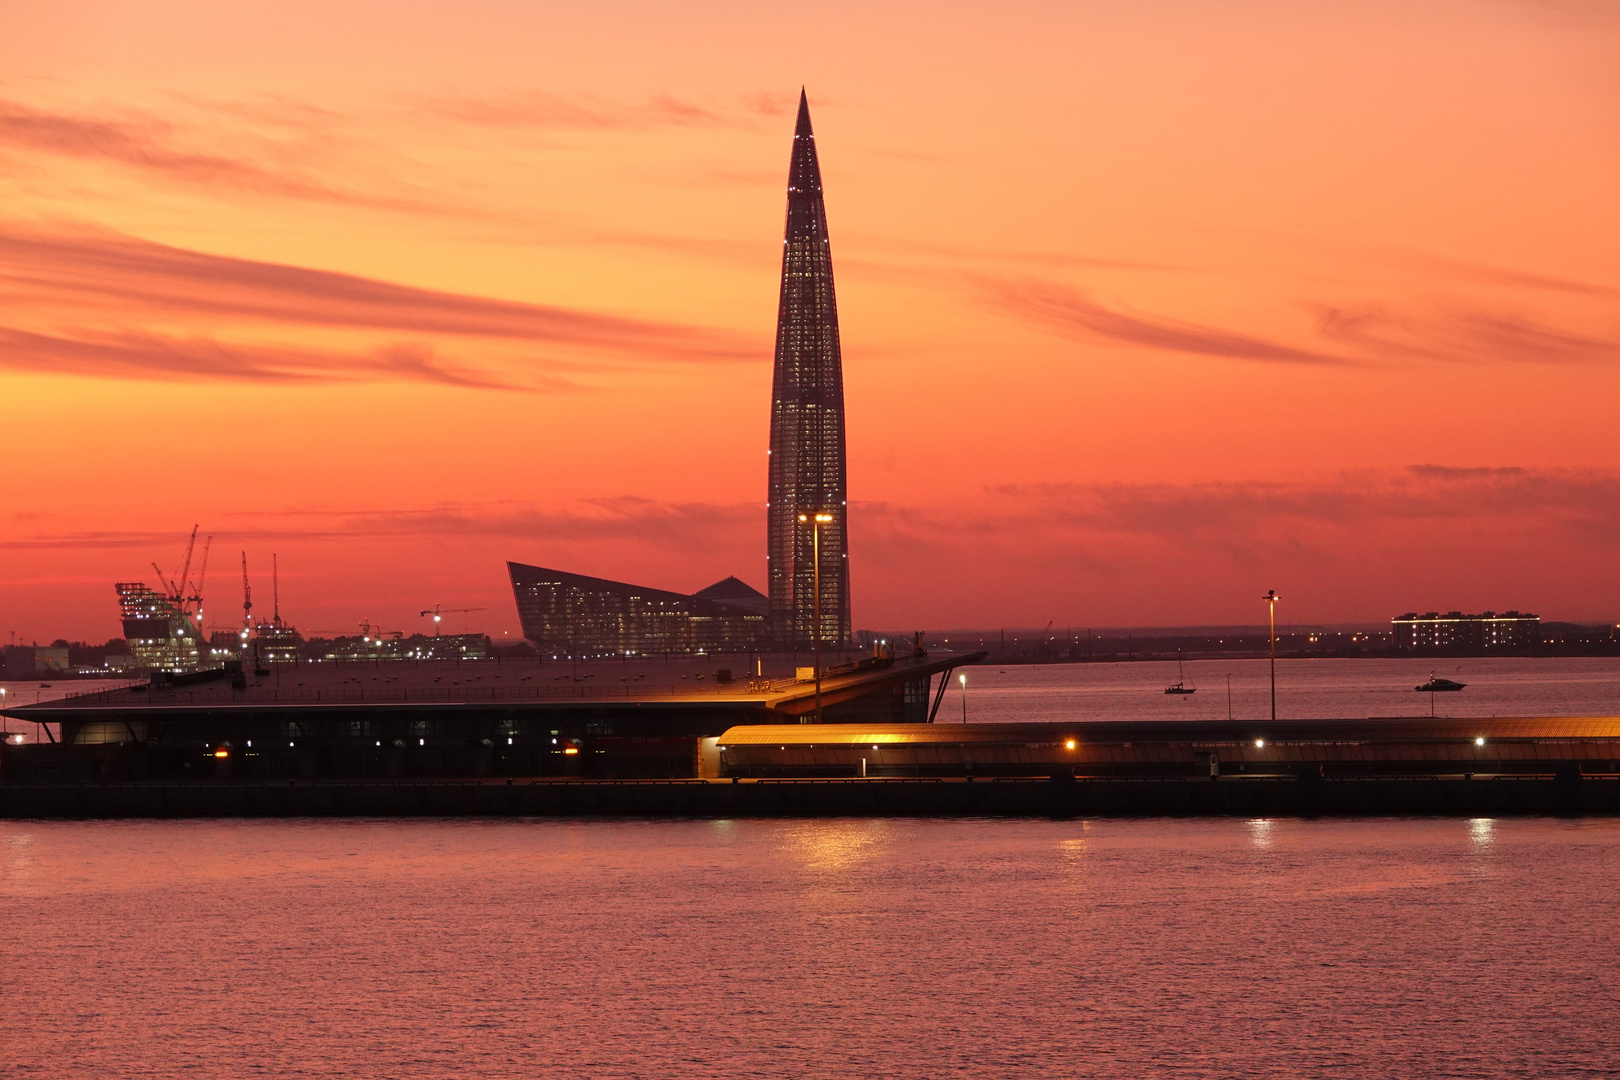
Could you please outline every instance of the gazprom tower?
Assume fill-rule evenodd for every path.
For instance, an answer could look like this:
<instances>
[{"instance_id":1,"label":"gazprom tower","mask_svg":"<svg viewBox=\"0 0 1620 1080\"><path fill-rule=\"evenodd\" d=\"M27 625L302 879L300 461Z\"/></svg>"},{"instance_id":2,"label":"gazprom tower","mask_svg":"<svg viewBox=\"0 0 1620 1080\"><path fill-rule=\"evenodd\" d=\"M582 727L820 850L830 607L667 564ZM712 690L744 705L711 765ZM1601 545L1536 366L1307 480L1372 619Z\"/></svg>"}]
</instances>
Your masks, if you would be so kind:
<instances>
[{"instance_id":1,"label":"gazprom tower","mask_svg":"<svg viewBox=\"0 0 1620 1080\"><path fill-rule=\"evenodd\" d=\"M839 645L852 639L847 523L847 477L841 353L828 229L819 166L807 101L801 92L790 167L772 397L768 506L768 572L770 630L780 646L793 647L816 641ZM816 516L827 518L819 527L820 598L818 607L816 589Z\"/></svg>"}]
</instances>

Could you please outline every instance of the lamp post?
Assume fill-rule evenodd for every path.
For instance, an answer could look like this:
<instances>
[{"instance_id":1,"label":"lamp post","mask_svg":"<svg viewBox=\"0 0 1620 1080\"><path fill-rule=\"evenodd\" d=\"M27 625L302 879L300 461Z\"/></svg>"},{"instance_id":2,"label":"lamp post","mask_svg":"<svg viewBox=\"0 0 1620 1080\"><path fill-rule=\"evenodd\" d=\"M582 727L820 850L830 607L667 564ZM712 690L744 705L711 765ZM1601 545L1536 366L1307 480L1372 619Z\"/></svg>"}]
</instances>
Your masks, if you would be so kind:
<instances>
[{"instance_id":1,"label":"lamp post","mask_svg":"<svg viewBox=\"0 0 1620 1080\"><path fill-rule=\"evenodd\" d=\"M815 681L815 722L819 725L822 721L821 668L821 641L823 634L822 622L819 553L819 530L822 524L830 523L833 519L831 514L821 512L813 515L803 514L798 515L799 523L811 523L813 535L814 627L813 648L813 658Z\"/></svg>"},{"instance_id":2,"label":"lamp post","mask_svg":"<svg viewBox=\"0 0 1620 1080\"><path fill-rule=\"evenodd\" d=\"M962 702L963 724L967 723L966 683L967 681L965 673L959 674L959 684L961 688Z\"/></svg>"},{"instance_id":3,"label":"lamp post","mask_svg":"<svg viewBox=\"0 0 1620 1080\"><path fill-rule=\"evenodd\" d=\"M1276 720L1276 668L1275 605L1279 598L1274 590L1268 590L1267 594L1262 598L1268 605L1270 628L1270 668L1271 690L1271 719L1274 724Z\"/></svg>"}]
</instances>

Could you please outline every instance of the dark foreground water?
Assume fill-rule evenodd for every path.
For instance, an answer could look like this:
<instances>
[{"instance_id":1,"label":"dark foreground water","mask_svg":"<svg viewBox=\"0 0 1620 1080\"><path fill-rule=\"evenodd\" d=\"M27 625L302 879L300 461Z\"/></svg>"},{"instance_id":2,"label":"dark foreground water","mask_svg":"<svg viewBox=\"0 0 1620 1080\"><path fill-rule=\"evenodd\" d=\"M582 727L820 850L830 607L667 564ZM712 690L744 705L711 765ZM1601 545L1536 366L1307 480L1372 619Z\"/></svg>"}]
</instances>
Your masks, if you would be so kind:
<instances>
[{"instance_id":1,"label":"dark foreground water","mask_svg":"<svg viewBox=\"0 0 1620 1080\"><path fill-rule=\"evenodd\" d=\"M912 821L703 822L365 821L0 824L0 1004L0 1075L52 1077L911 1076L1611 1076L1620 1070L1620 821Z\"/></svg>"}]
</instances>

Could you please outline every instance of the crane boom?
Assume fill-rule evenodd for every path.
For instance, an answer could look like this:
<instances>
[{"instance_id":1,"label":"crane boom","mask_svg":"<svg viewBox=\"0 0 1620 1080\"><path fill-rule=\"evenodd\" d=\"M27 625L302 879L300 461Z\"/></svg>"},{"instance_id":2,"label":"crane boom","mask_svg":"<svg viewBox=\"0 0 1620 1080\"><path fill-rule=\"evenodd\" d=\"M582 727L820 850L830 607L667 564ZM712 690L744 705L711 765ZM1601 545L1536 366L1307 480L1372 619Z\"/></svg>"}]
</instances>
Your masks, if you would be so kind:
<instances>
[{"instance_id":1,"label":"crane boom","mask_svg":"<svg viewBox=\"0 0 1620 1080\"><path fill-rule=\"evenodd\" d=\"M188 542L186 554L181 570L175 580L176 590L172 598L177 606L183 606L185 602L184 591L188 581L189 571L194 551L196 537L200 526L195 523Z\"/></svg>"},{"instance_id":2,"label":"crane boom","mask_svg":"<svg viewBox=\"0 0 1620 1080\"><path fill-rule=\"evenodd\" d=\"M206 537L199 574L192 596L189 598L197 604L197 613L200 619L202 609L203 597L203 590L205 582L211 547L212 535Z\"/></svg>"},{"instance_id":3,"label":"crane boom","mask_svg":"<svg viewBox=\"0 0 1620 1080\"><path fill-rule=\"evenodd\" d=\"M443 613L464 613L487 610L483 607L477 607L457 609L444 609L439 604L430 609L425 609L420 612L420 617L432 616L435 624L435 636L439 636Z\"/></svg>"},{"instance_id":4,"label":"crane boom","mask_svg":"<svg viewBox=\"0 0 1620 1080\"><path fill-rule=\"evenodd\" d=\"M251 613L252 605L245 550L241 557L243 592L244 629L250 629L252 624Z\"/></svg>"}]
</instances>

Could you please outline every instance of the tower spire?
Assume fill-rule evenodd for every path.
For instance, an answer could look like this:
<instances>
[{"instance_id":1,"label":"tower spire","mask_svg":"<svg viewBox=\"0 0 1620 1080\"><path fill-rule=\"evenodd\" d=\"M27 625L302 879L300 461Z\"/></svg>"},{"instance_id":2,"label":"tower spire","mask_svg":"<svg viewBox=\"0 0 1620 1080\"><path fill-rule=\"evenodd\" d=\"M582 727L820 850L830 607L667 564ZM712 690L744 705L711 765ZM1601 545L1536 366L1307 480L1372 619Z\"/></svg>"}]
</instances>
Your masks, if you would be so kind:
<instances>
[{"instance_id":1,"label":"tower spire","mask_svg":"<svg viewBox=\"0 0 1620 1080\"><path fill-rule=\"evenodd\" d=\"M773 386L768 507L768 574L772 629L779 642L787 647L814 642L843 643L852 639L846 516L847 500L845 430L840 344L826 214L818 159L806 93L802 90L790 162L786 223ZM819 515L831 516L819 529L819 546L811 523ZM818 546L820 565L820 596L815 587Z\"/></svg>"}]
</instances>

